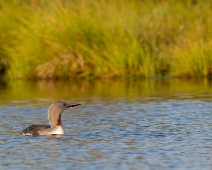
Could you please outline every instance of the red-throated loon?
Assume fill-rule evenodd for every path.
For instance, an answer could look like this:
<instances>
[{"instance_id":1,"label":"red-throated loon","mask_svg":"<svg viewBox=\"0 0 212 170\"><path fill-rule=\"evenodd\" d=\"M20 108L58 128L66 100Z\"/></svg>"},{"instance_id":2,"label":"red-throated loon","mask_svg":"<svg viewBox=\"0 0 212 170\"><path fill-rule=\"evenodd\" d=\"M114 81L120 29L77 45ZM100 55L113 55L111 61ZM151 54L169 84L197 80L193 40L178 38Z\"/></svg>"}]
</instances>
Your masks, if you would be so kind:
<instances>
[{"instance_id":1,"label":"red-throated loon","mask_svg":"<svg viewBox=\"0 0 212 170\"><path fill-rule=\"evenodd\" d=\"M56 101L58 102L55 102L49 107L48 112L48 118L50 122L50 126L48 125L32 125L22 131L22 134L25 135L60 135L64 134L64 131L61 122L61 113L65 110L71 107L74 107L79 105L81 104L76 104L70 105L66 103L61 101Z\"/></svg>"}]
</instances>

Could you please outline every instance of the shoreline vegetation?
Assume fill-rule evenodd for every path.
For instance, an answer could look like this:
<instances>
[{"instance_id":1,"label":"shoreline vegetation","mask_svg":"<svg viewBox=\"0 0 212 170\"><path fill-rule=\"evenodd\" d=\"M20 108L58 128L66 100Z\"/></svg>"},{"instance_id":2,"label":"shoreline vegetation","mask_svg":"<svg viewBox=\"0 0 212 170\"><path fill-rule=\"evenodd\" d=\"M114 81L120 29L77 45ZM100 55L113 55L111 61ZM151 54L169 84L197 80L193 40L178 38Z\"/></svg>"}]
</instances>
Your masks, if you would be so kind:
<instances>
[{"instance_id":1,"label":"shoreline vegetation","mask_svg":"<svg viewBox=\"0 0 212 170\"><path fill-rule=\"evenodd\" d=\"M92 1L88 0L34 0L30 1L16 0L1 0L0 5L0 77L4 75L10 79L58 79L81 78L99 78L132 77L146 78L153 77L161 77L165 76L191 78L212 77L212 1L188 0L134 0L130 1L126 0L119 1L109 0L96 0Z\"/></svg>"}]
</instances>

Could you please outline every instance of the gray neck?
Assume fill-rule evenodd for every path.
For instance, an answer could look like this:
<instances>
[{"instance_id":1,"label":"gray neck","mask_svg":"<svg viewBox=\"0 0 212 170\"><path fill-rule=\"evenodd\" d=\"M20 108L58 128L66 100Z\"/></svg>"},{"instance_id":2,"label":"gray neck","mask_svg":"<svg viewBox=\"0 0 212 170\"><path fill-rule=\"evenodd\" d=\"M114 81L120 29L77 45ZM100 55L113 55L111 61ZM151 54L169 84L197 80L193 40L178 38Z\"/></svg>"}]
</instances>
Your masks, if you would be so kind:
<instances>
[{"instance_id":1,"label":"gray neck","mask_svg":"<svg viewBox=\"0 0 212 170\"><path fill-rule=\"evenodd\" d=\"M53 110L54 105L51 105L48 111L48 118L50 122L51 128L54 127L63 125L61 123L61 114L62 112L55 108Z\"/></svg>"}]
</instances>

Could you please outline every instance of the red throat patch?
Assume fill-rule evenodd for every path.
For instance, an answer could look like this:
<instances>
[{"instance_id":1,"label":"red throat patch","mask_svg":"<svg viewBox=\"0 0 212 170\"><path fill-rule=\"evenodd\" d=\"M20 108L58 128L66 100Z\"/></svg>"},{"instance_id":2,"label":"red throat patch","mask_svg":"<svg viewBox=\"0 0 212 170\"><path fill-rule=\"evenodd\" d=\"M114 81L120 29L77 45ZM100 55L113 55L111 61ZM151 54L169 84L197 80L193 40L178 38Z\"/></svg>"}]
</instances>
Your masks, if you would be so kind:
<instances>
[{"instance_id":1,"label":"red throat patch","mask_svg":"<svg viewBox=\"0 0 212 170\"><path fill-rule=\"evenodd\" d=\"M61 114L60 114L57 122L57 126L61 126L62 125L61 122Z\"/></svg>"}]
</instances>

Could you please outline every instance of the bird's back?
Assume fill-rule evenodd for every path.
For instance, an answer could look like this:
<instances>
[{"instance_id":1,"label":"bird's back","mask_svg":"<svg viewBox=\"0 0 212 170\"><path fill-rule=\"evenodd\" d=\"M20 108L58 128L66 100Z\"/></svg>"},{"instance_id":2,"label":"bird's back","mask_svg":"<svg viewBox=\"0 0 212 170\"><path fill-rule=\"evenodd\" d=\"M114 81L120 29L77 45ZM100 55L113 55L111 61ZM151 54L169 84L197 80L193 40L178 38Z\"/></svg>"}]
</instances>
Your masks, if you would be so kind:
<instances>
[{"instance_id":1,"label":"bird's back","mask_svg":"<svg viewBox=\"0 0 212 170\"><path fill-rule=\"evenodd\" d=\"M49 125L32 125L22 131L22 134L25 135L41 135L47 131L50 127Z\"/></svg>"}]
</instances>

